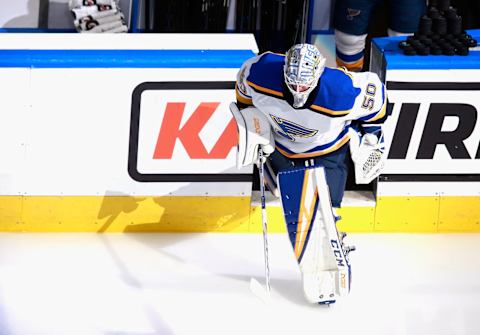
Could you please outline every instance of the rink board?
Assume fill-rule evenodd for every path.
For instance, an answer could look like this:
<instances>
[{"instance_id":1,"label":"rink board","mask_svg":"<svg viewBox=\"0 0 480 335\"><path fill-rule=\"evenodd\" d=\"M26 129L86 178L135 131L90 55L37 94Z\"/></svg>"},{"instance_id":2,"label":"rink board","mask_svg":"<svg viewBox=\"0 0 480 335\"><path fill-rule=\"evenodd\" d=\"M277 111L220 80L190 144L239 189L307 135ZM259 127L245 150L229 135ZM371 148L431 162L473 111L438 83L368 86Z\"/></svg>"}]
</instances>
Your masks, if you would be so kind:
<instances>
[{"instance_id":1,"label":"rink board","mask_svg":"<svg viewBox=\"0 0 480 335\"><path fill-rule=\"evenodd\" d=\"M234 166L238 131L227 106L235 99L234 86L237 72L243 62L258 52L253 35L154 34L139 35L125 34L0 34L0 92L0 153L3 159L0 168L0 231L146 231L150 230L189 231L191 226L203 231L232 230L249 215L250 207L252 167L239 170Z\"/></svg>"},{"instance_id":2,"label":"rink board","mask_svg":"<svg viewBox=\"0 0 480 335\"><path fill-rule=\"evenodd\" d=\"M388 150L388 158L377 185L377 202L375 212L375 231L480 231L480 213L478 205L480 201L480 76L480 51L478 47L470 50L469 56L404 56L397 44L406 37L375 38L372 43L370 70L376 72L385 83L392 114L386 123L385 140ZM478 40L480 36L480 29L467 32Z\"/></svg>"},{"instance_id":3,"label":"rink board","mask_svg":"<svg viewBox=\"0 0 480 335\"><path fill-rule=\"evenodd\" d=\"M19 232L136 232L261 232L261 210L252 191L252 167L237 171L235 163L237 133L227 105L235 99L234 84L236 74L242 62L257 52L253 36L227 35L202 36L197 35L85 36L79 34L21 35L0 34L1 49L0 150L3 159L0 168L0 231ZM339 213L342 217L340 230L362 232L441 232L480 231L478 205L480 186L475 182L383 182L378 183L377 197L369 200L345 200ZM441 151L434 164L423 166L414 161L407 162L417 173L441 166L447 171L464 173L477 168L478 160L458 165ZM268 204L269 228L271 232L285 232L280 205L272 198ZM473 150L480 127L476 127L467 148ZM389 161L386 170L394 175L397 162ZM401 108L394 108L393 129Z\"/></svg>"},{"instance_id":4,"label":"rink board","mask_svg":"<svg viewBox=\"0 0 480 335\"><path fill-rule=\"evenodd\" d=\"M49 197L41 196L1 196L0 201L0 230L6 232L213 232L258 233L262 232L261 209L250 197L150 197L130 197L114 196L102 197L68 196ZM337 210L342 219L337 226L340 230L348 232L421 232L425 233L446 232L480 232L480 197L380 197L374 205L350 205ZM269 233L286 233L282 210L278 201L272 200L267 203L267 212Z\"/></svg>"}]
</instances>

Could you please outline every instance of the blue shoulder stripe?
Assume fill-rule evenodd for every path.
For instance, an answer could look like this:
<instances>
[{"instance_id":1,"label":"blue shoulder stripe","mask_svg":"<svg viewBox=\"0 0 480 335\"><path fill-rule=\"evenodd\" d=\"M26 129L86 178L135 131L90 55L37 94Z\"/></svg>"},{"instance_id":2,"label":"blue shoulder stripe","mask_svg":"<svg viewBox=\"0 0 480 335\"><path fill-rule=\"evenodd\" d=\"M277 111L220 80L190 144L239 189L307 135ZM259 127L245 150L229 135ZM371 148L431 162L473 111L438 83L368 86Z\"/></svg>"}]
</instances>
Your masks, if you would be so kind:
<instances>
[{"instance_id":1,"label":"blue shoulder stripe","mask_svg":"<svg viewBox=\"0 0 480 335\"><path fill-rule=\"evenodd\" d=\"M284 78L283 75L284 55L276 54L267 52L261 55L259 60L251 66L250 72L247 78L248 83L255 89L267 93L271 93L275 92L281 94L274 94L278 96L282 95Z\"/></svg>"},{"instance_id":2,"label":"blue shoulder stripe","mask_svg":"<svg viewBox=\"0 0 480 335\"><path fill-rule=\"evenodd\" d=\"M339 69L325 68L325 69L320 78L319 84L320 86L318 94L312 106L313 109L319 109L327 113L336 115L341 114L345 115L349 113L353 106L356 98L360 93L361 89L354 86L350 75Z\"/></svg>"}]
</instances>

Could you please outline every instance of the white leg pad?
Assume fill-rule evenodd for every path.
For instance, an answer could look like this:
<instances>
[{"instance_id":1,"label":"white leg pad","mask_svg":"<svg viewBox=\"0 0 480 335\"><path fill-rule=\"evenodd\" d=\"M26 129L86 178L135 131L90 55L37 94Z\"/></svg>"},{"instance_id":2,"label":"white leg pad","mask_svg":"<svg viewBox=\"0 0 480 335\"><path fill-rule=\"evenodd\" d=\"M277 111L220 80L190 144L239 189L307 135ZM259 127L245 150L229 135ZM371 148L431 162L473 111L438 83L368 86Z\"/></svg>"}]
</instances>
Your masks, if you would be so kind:
<instances>
[{"instance_id":1,"label":"white leg pad","mask_svg":"<svg viewBox=\"0 0 480 335\"><path fill-rule=\"evenodd\" d=\"M280 173L279 182L282 204L284 211L289 218L285 217L288 225L296 224L295 232L290 228L291 241L297 258L302 275L304 293L307 300L313 303L327 304L335 302L336 299L349 293L350 285L350 266L347 254L343 248L337 230L323 167L312 167L286 172L287 175ZM291 183L298 179L303 173L303 182L301 196L293 191ZM292 209L300 197L297 215ZM316 211L312 212L315 202L318 201ZM289 187L291 191L286 195Z\"/></svg>"}]
</instances>

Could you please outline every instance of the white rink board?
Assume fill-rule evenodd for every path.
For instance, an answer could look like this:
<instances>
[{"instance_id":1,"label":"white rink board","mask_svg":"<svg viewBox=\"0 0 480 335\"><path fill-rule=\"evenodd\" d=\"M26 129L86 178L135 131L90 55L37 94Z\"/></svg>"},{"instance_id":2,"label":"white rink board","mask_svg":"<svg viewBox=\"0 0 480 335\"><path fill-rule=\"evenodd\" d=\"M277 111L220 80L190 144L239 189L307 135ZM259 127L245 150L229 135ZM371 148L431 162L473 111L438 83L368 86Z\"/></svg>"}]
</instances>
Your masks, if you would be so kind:
<instances>
[{"instance_id":1,"label":"white rink board","mask_svg":"<svg viewBox=\"0 0 480 335\"><path fill-rule=\"evenodd\" d=\"M410 70L400 69L387 69L387 74L386 81L413 82L411 83L420 82L450 82L454 83L469 82L474 82L478 81L478 76L480 72L480 69L414 69Z\"/></svg>"},{"instance_id":2,"label":"white rink board","mask_svg":"<svg viewBox=\"0 0 480 335\"><path fill-rule=\"evenodd\" d=\"M0 195L65 196L101 196L105 195L132 196L154 196L171 195L194 196L251 196L251 182L140 182L133 179L129 173L129 144L131 140L132 94L137 85L147 82L234 82L238 68L216 68L213 63L212 68L11 68L0 68L2 98L0 102L0 153L2 160L0 167ZM205 124L201 132L201 141L209 149L232 118L227 104L235 99L234 89L196 93L190 89L190 95L170 89L168 95L157 94L157 106L151 105L140 113L147 127L140 129L141 146L138 150L142 172L155 173L226 174L251 174L253 169L235 170L235 146L221 159L191 159L183 153L183 143L177 139L172 159L156 162L151 159L160 124L155 124L169 99L182 99L186 103L184 123L188 120L189 114L201 102L218 102L219 106ZM128 38L125 48L133 49L141 44L144 49L176 49L180 44L192 47L192 43L182 44L181 35L164 37L171 45L156 43L153 48L154 37L142 37L137 40ZM41 45L40 39L28 38L17 43L12 35L2 34L0 41L10 41L2 49L36 47ZM246 45L256 47L252 36L240 35L238 42L229 35L230 43L215 46L223 50L238 49L250 50ZM43 48L66 48L57 44L68 36L48 37ZM205 42L205 49L214 49L214 42L227 41L225 37L215 37ZM101 39L95 37L88 43L81 46L86 49L100 45ZM187 36L186 41L194 41L193 36ZM74 34L73 42L81 34ZM75 46L70 40L67 46ZM103 45L107 48L103 35ZM194 43L200 49L200 43ZM34 34L39 37L44 34Z\"/></svg>"},{"instance_id":3,"label":"white rink board","mask_svg":"<svg viewBox=\"0 0 480 335\"><path fill-rule=\"evenodd\" d=\"M478 112L480 108L480 90L388 90L389 102L394 103L392 115L386 124L385 139L389 148L392 141L400 113L403 104L420 104L414 127L405 159L388 159L382 174L474 174L480 172L480 159L475 159L480 142L480 124ZM477 110L477 119L472 132L463 142L471 159L453 159L444 144L437 145L432 159L417 159L418 150L422 137L427 131L428 126L426 122L430 106L434 104L460 104L469 105ZM427 81L428 82L446 82L459 83L478 82L480 77L480 70L445 70L441 71L429 70L387 70L387 82L395 81L411 83ZM452 109L452 115L444 118L441 128L442 132L453 132L458 127L460 120L460 115L455 115L455 109Z\"/></svg>"},{"instance_id":4,"label":"white rink board","mask_svg":"<svg viewBox=\"0 0 480 335\"><path fill-rule=\"evenodd\" d=\"M472 196L480 197L480 182L454 182L450 181L446 182L423 182L416 181L412 182L384 182L378 183L377 190L377 196L404 196L408 197L413 196L422 197L449 196L453 197Z\"/></svg>"},{"instance_id":5,"label":"white rink board","mask_svg":"<svg viewBox=\"0 0 480 335\"><path fill-rule=\"evenodd\" d=\"M143 50L160 50L165 49L188 50L215 50L219 49L228 50L251 50L255 53L259 53L255 40L251 34L156 34L93 34L59 33L22 33L20 39L18 34L5 34L0 34L0 49L16 49L55 50L59 49L78 50L85 50L89 49L100 50L122 50L126 49Z\"/></svg>"},{"instance_id":6,"label":"white rink board","mask_svg":"<svg viewBox=\"0 0 480 335\"><path fill-rule=\"evenodd\" d=\"M429 173L433 174L452 173L475 173L480 170L480 159L452 159L444 144L437 145L433 159L417 159L416 156L425 128L425 123L428 115L430 102L424 100L425 92L421 91L391 91L388 98L395 103L391 118L386 124L385 138L387 143L391 143L400 112L401 104L396 102L411 103L420 103L420 107L418 113L407 154L405 159L388 159L384 169L382 173ZM430 99L434 99L435 103L463 103L467 102L480 112L480 91L474 92L468 92L460 91L456 94L450 94L446 95L441 92L432 91L428 93ZM465 146L471 157L475 157L480 141L480 122L477 122L470 136L464 140ZM457 116L447 116L442 125L442 131L452 131L458 126L459 120Z\"/></svg>"},{"instance_id":7,"label":"white rink board","mask_svg":"<svg viewBox=\"0 0 480 335\"><path fill-rule=\"evenodd\" d=\"M37 28L39 23L40 0L2 0L1 5L2 9L0 13L0 28Z\"/></svg>"}]
</instances>

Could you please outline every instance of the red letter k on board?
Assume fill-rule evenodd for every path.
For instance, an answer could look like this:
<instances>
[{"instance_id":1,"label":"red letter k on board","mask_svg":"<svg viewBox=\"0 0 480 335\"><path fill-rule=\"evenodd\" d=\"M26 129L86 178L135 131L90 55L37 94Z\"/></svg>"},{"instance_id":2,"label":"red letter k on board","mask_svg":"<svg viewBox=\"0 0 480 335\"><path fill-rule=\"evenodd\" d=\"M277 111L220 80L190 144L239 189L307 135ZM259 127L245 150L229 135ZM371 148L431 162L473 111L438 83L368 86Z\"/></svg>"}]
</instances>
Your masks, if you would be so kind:
<instances>
[{"instance_id":1,"label":"red letter k on board","mask_svg":"<svg viewBox=\"0 0 480 335\"><path fill-rule=\"evenodd\" d=\"M225 158L228 154L233 146L237 145L237 131L235 123L230 122L214 146L211 153L208 153L199 135L200 132L211 117L220 103L214 102L212 103L201 103L183 126L180 129L180 124L184 113L185 103L168 103L165 112L155 149L153 159L171 159L177 138L181 142L190 158L195 159L218 159Z\"/></svg>"}]
</instances>

